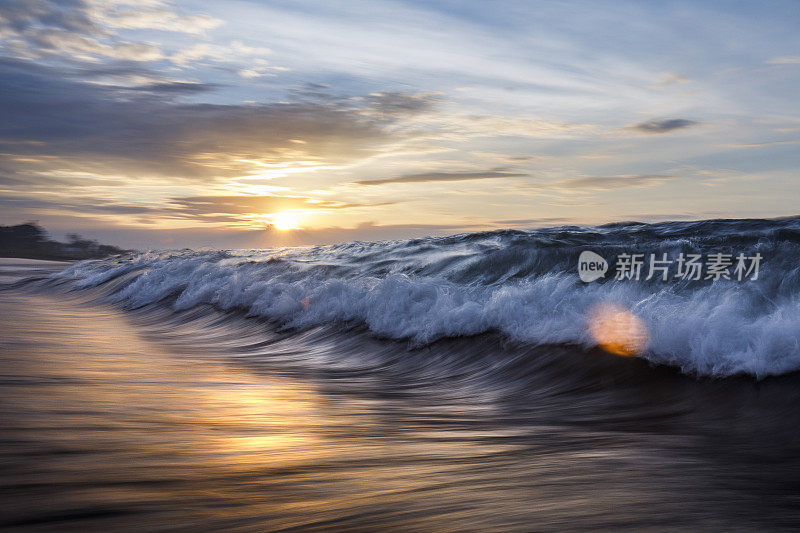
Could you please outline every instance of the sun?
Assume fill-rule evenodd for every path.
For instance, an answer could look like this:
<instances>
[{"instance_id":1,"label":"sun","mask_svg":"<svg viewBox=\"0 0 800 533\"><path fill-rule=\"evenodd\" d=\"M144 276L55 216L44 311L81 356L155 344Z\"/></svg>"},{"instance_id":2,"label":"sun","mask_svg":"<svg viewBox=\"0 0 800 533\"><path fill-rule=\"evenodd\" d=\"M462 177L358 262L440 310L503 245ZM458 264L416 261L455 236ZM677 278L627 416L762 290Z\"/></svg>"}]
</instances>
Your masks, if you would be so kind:
<instances>
[{"instance_id":1,"label":"sun","mask_svg":"<svg viewBox=\"0 0 800 533\"><path fill-rule=\"evenodd\" d=\"M296 229L300 229L299 223L300 219L299 214L291 212L283 212L272 215L271 220L272 225L278 230L285 231Z\"/></svg>"}]
</instances>

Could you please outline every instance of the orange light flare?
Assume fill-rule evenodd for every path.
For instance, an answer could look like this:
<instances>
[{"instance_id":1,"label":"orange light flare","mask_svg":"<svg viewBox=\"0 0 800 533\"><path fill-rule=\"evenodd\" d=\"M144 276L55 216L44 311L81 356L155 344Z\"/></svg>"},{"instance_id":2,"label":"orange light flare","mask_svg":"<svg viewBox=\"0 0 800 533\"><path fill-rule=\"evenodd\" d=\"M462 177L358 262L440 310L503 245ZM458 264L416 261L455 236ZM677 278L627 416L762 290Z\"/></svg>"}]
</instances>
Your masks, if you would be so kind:
<instances>
[{"instance_id":1,"label":"orange light flare","mask_svg":"<svg viewBox=\"0 0 800 533\"><path fill-rule=\"evenodd\" d=\"M631 311L619 304L604 303L595 306L589 314L588 323L589 332L599 347L608 352L622 356L635 356L641 353L646 349L649 338L647 327L643 321Z\"/></svg>"}]
</instances>

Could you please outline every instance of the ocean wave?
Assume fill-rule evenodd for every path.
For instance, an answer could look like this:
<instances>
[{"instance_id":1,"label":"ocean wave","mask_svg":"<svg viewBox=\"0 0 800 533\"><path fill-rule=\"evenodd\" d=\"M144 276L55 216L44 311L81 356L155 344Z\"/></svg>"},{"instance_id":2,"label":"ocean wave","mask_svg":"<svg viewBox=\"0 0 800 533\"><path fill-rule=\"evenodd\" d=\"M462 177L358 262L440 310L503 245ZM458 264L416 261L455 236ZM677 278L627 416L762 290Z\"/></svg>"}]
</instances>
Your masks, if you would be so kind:
<instances>
[{"instance_id":1,"label":"ocean wave","mask_svg":"<svg viewBox=\"0 0 800 533\"><path fill-rule=\"evenodd\" d=\"M261 251L154 252L79 263L54 276L79 289L106 287L114 301L132 309L163 302L178 311L206 304L225 311L237 311L300 330L322 325L364 325L376 336L409 340L418 347L440 339L498 331L511 340L533 345L570 344L590 349L599 343L589 326L597 309L610 305L627 310L642 323L648 340L639 355L653 362L679 367L683 372L712 376L747 374L762 377L800 370L800 217L780 220L677 222L654 224L627 223L596 227L566 227L543 230L486 232L449 237ZM681 253L759 253L764 259L757 279L677 281L615 280L612 275L596 283L582 283L576 272L578 254L587 248L609 258L622 253L654 253L674 258Z\"/></svg>"}]
</instances>

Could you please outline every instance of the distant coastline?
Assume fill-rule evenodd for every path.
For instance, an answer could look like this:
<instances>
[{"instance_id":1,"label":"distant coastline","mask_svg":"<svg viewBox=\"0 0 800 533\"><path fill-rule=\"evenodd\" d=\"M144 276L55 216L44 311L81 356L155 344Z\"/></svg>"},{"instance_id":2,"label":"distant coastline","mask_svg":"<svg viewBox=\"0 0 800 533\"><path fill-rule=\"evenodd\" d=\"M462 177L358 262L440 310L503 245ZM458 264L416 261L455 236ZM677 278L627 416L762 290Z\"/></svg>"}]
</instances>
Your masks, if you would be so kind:
<instances>
[{"instance_id":1,"label":"distant coastline","mask_svg":"<svg viewBox=\"0 0 800 533\"><path fill-rule=\"evenodd\" d=\"M86 239L76 234L69 234L69 242L62 242L50 239L45 229L33 222L10 226L0 226L0 257L62 261L68 261L101 258L132 251Z\"/></svg>"}]
</instances>

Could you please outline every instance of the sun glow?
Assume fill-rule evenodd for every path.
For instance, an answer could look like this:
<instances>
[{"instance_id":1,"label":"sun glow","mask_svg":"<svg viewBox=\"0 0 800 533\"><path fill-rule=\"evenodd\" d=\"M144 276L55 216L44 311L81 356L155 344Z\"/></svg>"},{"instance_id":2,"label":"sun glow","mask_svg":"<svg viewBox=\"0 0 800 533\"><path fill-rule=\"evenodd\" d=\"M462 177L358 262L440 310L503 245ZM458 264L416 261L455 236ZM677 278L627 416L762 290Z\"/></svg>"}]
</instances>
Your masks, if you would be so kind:
<instances>
[{"instance_id":1,"label":"sun glow","mask_svg":"<svg viewBox=\"0 0 800 533\"><path fill-rule=\"evenodd\" d=\"M271 218L271 222L274 227L275 228L282 231L286 231L296 229L300 229L299 223L300 221L300 216L298 213L290 212L275 213Z\"/></svg>"}]
</instances>

